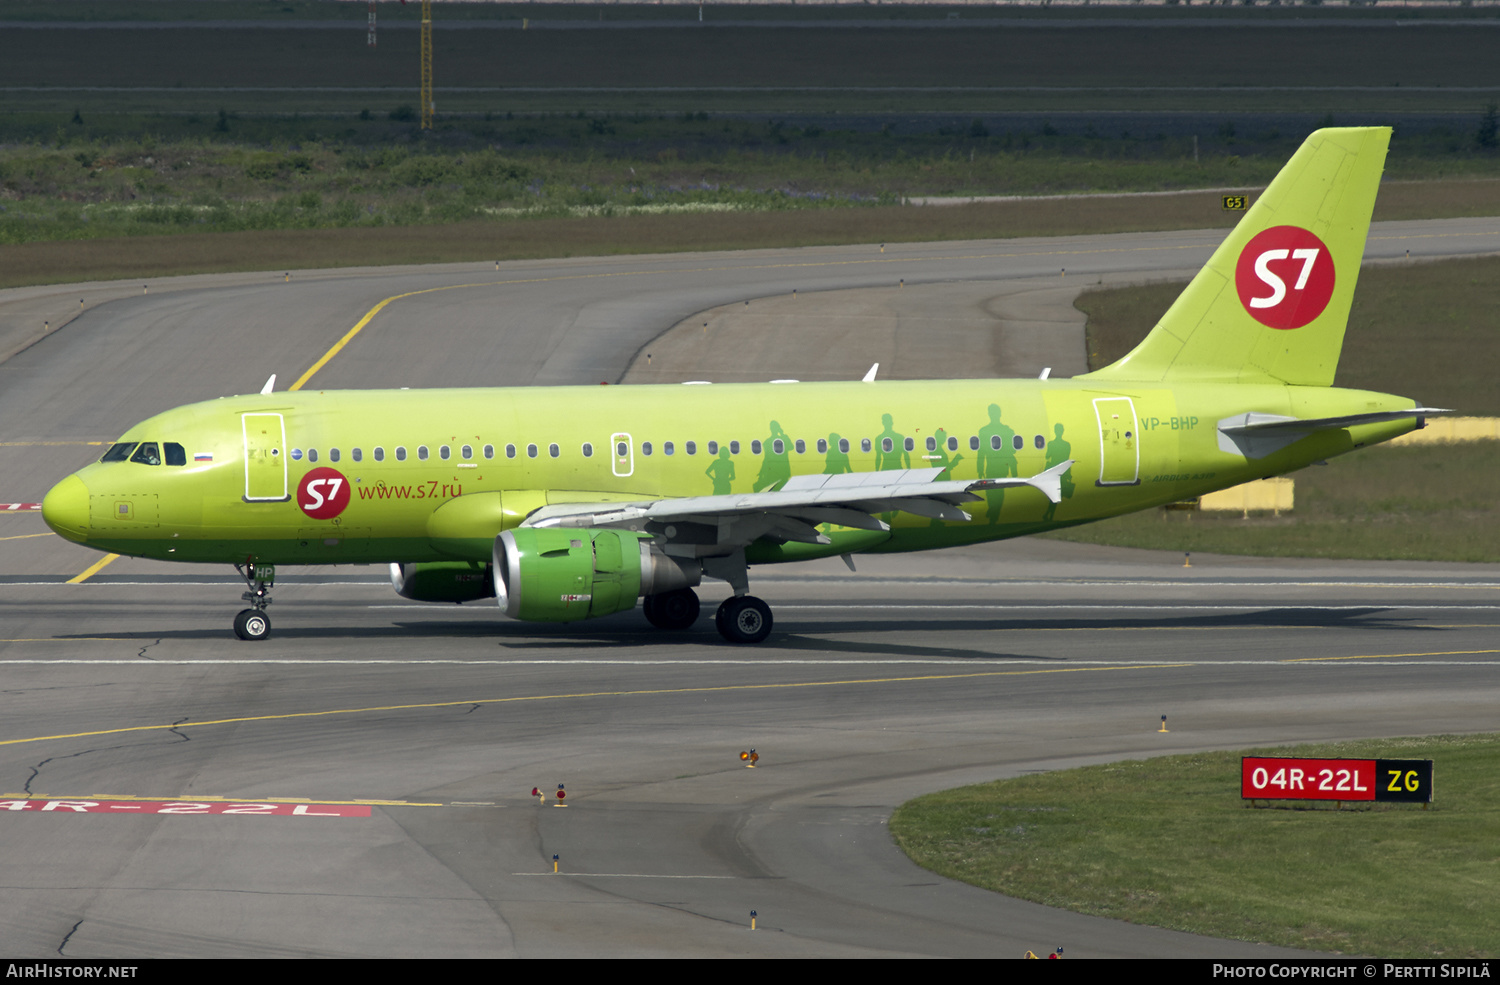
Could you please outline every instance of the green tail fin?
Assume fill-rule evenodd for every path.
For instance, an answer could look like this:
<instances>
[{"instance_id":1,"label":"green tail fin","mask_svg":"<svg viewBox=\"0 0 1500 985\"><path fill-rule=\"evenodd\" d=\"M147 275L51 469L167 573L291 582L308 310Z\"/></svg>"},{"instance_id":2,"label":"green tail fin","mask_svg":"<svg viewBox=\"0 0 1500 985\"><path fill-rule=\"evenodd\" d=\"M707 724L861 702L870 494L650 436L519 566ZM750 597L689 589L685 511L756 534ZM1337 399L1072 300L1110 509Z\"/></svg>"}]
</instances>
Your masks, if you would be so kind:
<instances>
[{"instance_id":1,"label":"green tail fin","mask_svg":"<svg viewBox=\"0 0 1500 985\"><path fill-rule=\"evenodd\" d=\"M1278 383L1329 386L1334 377L1391 132L1388 128L1321 129L1310 136L1144 340L1120 361L1082 377L1101 381Z\"/></svg>"}]
</instances>

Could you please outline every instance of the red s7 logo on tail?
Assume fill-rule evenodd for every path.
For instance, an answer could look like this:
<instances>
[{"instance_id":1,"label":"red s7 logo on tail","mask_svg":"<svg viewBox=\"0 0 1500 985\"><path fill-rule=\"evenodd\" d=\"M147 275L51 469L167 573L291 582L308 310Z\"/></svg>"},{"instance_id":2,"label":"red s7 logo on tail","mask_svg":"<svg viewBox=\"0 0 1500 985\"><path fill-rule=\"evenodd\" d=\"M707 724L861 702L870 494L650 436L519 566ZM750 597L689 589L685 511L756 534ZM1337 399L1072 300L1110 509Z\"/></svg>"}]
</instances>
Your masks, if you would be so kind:
<instances>
[{"instance_id":1,"label":"red s7 logo on tail","mask_svg":"<svg viewBox=\"0 0 1500 985\"><path fill-rule=\"evenodd\" d=\"M298 485L296 500L299 507L311 518L325 520L338 516L347 506L351 498L348 481L339 471L327 467L319 467L308 472Z\"/></svg>"},{"instance_id":2,"label":"red s7 logo on tail","mask_svg":"<svg viewBox=\"0 0 1500 985\"><path fill-rule=\"evenodd\" d=\"M1333 259L1326 245L1313 232L1294 226L1277 226L1260 232L1242 250L1236 266L1236 290L1245 310L1260 323L1275 329L1295 329L1310 323L1324 311L1331 299L1336 277Z\"/></svg>"}]
</instances>

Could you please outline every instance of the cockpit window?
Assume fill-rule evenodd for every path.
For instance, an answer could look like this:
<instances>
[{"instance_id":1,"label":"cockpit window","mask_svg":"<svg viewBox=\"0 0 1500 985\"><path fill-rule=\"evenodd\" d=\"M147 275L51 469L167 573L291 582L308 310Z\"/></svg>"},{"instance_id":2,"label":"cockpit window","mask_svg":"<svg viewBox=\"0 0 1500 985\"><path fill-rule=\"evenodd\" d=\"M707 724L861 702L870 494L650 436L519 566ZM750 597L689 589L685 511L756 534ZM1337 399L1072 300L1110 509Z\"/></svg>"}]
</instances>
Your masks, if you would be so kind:
<instances>
[{"instance_id":1,"label":"cockpit window","mask_svg":"<svg viewBox=\"0 0 1500 985\"><path fill-rule=\"evenodd\" d=\"M115 462L128 460L130 454L136 447L136 443L131 442L127 443L116 443L104 454L100 460L102 462Z\"/></svg>"},{"instance_id":2,"label":"cockpit window","mask_svg":"<svg viewBox=\"0 0 1500 985\"><path fill-rule=\"evenodd\" d=\"M164 446L166 464L169 466L185 466L187 463L187 458L183 446L177 443L167 442Z\"/></svg>"},{"instance_id":3,"label":"cockpit window","mask_svg":"<svg viewBox=\"0 0 1500 985\"><path fill-rule=\"evenodd\" d=\"M162 461L159 452L157 442L142 442L129 461L155 466L160 465Z\"/></svg>"}]
</instances>

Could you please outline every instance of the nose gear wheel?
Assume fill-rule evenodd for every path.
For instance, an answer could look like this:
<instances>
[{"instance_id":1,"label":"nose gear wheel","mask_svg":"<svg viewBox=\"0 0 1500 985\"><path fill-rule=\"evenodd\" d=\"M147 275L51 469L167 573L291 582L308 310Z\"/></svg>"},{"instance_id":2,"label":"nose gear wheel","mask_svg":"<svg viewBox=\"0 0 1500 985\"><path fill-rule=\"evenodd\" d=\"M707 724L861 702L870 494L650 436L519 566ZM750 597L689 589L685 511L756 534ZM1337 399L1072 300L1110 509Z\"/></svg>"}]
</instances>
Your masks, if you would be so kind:
<instances>
[{"instance_id":1,"label":"nose gear wheel","mask_svg":"<svg viewBox=\"0 0 1500 985\"><path fill-rule=\"evenodd\" d=\"M248 562L243 565L234 565L244 579L249 590L242 594L242 599L252 606L238 613L233 621L233 629L237 638L248 641L264 640L270 635L271 623L265 609L272 601L269 592L274 583L275 570L273 565Z\"/></svg>"}]
</instances>

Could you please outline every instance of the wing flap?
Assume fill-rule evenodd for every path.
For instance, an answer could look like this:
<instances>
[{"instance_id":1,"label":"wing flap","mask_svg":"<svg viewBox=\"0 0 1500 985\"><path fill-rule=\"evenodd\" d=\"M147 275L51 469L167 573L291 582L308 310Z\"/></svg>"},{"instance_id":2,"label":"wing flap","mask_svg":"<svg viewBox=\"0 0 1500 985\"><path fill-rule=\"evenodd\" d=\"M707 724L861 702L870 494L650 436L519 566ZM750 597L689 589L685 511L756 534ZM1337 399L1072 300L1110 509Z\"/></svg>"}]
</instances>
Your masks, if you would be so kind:
<instances>
[{"instance_id":1,"label":"wing flap","mask_svg":"<svg viewBox=\"0 0 1500 985\"><path fill-rule=\"evenodd\" d=\"M1061 476L1074 462L1069 460L1034 476L976 480L936 480L943 470L939 468L792 477L777 490L747 493L677 498L615 504L583 503L549 505L533 513L524 524L539 527L639 526L680 522L715 523L722 519L757 514L788 519L806 529L809 524L828 523L868 530L890 529L875 514L901 511L924 517L962 522L972 519L958 504L979 501L984 490L1021 486L1037 488L1053 503L1061 500ZM800 536L788 539L805 539L806 530L793 527Z\"/></svg>"}]
</instances>

